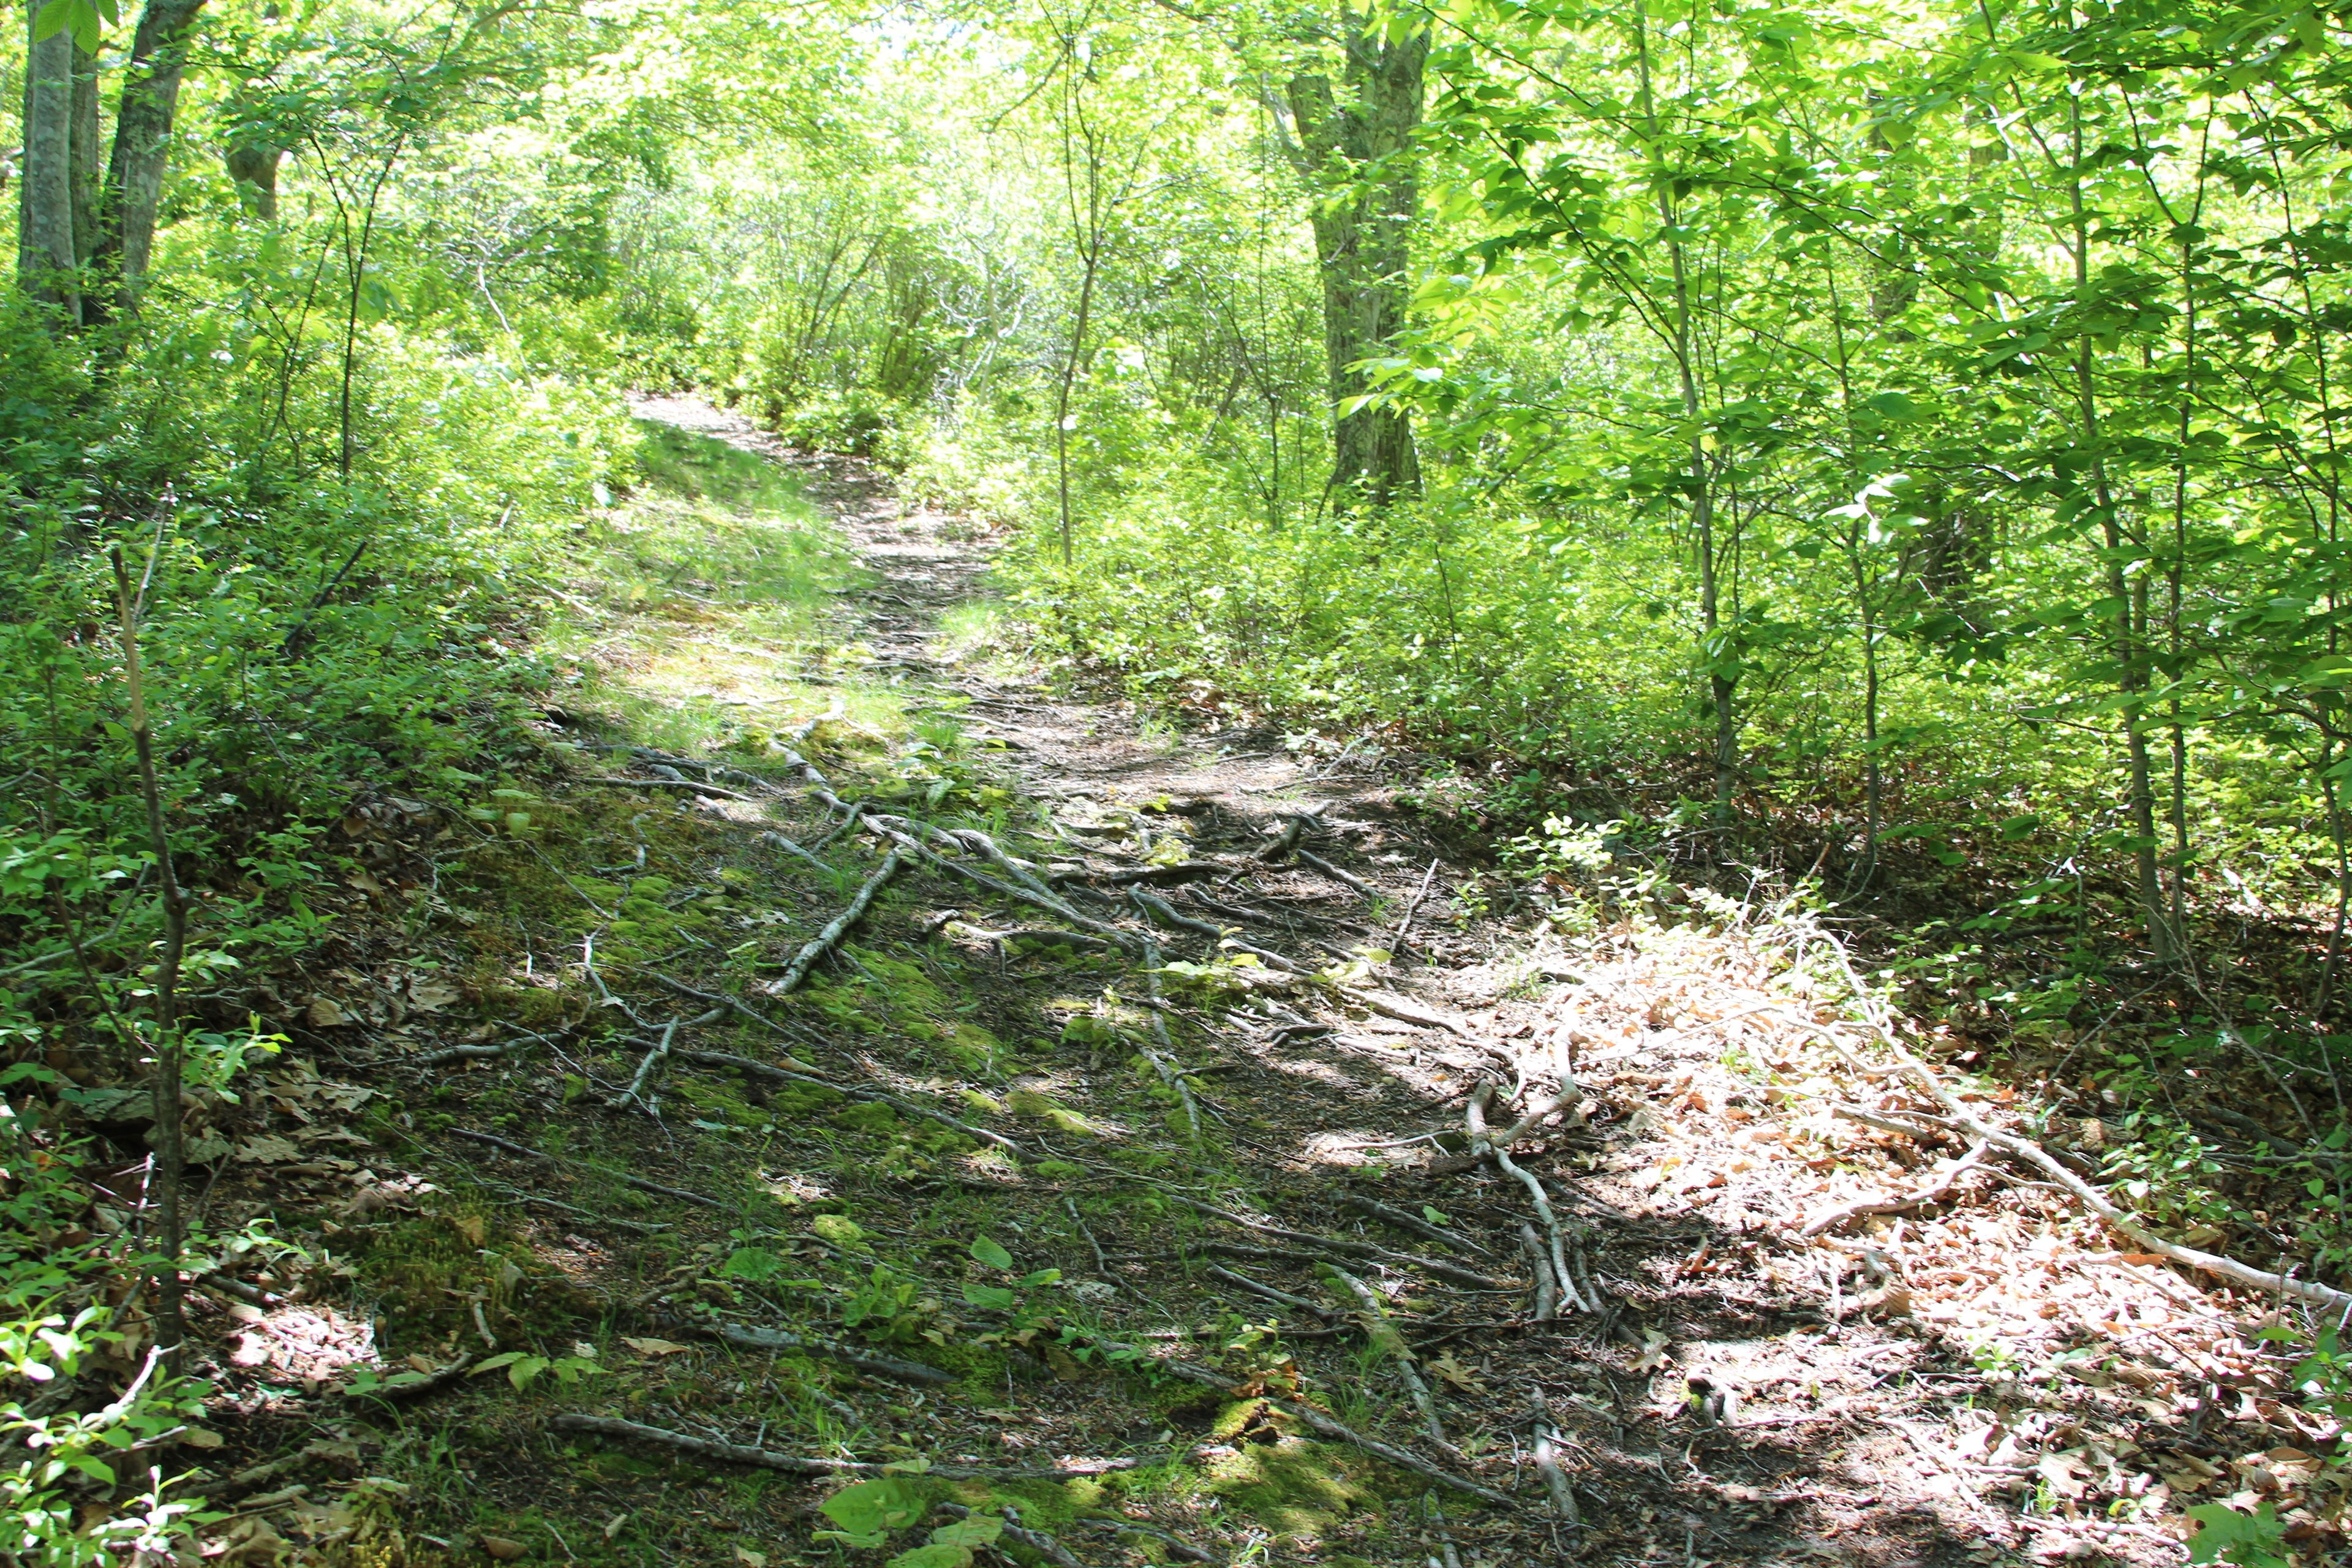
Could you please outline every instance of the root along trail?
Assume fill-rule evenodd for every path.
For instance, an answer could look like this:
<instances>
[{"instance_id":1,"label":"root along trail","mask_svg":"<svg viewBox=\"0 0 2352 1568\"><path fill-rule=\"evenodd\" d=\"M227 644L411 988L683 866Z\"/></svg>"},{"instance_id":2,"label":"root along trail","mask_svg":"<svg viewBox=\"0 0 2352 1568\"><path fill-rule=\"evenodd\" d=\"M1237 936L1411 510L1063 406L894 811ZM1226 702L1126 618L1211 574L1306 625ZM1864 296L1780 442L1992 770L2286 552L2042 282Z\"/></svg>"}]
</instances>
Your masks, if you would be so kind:
<instances>
[{"instance_id":1,"label":"root along trail","mask_svg":"<svg viewBox=\"0 0 2352 1568\"><path fill-rule=\"evenodd\" d=\"M438 1373L421 1399L473 1399L493 1432L465 1506L501 1510L500 1539L557 1539L581 1561L801 1561L824 1529L892 1549L982 1540L1055 1562L1544 1562L1996 1561L2022 1551L2173 1561L2161 1503L2223 1483L2239 1458L2311 1442L2229 1300L2115 1243L2049 1182L1880 1060L1822 935L1798 917L1718 931L1625 927L1570 944L1476 918L1458 865L1399 795L1414 784L1377 755L1300 756L1234 713L1177 734L1046 683L995 629L984 544L959 520L906 506L858 463L786 453L743 420L697 403L640 401L673 452L670 486L604 520L614 544L567 588L586 616L569 645L589 679L551 733L576 749L546 808L561 830L505 858L520 948L446 928L482 982L482 1046L423 1010L366 1039L373 1089L415 1107L338 1247L383 1296L380 1354L440 1368L461 1352L498 1356L520 1394ZM397 992L408 961L387 939L368 973ZM789 479L822 516L766 493Z\"/></svg>"}]
</instances>

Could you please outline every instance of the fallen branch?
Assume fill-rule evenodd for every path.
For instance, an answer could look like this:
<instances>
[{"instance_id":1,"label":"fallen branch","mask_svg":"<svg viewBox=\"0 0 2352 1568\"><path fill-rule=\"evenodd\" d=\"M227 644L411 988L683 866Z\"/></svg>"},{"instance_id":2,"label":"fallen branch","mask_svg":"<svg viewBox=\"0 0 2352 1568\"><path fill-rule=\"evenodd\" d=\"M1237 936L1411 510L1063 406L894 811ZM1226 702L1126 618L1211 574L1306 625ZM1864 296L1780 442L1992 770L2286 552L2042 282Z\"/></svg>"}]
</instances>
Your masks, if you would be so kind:
<instances>
[{"instance_id":1,"label":"fallen branch","mask_svg":"<svg viewBox=\"0 0 2352 1568\"><path fill-rule=\"evenodd\" d=\"M1574 1495L1553 1451L1557 1435L1550 1423L1549 1410L1539 1392L1531 1386L1528 1394L1533 1413L1533 1457L1554 1508L1565 1524L1572 1530L1581 1529L1580 1516Z\"/></svg>"},{"instance_id":2,"label":"fallen branch","mask_svg":"<svg viewBox=\"0 0 2352 1568\"><path fill-rule=\"evenodd\" d=\"M1799 1236L1811 1238L1864 1215L1902 1213L1939 1201L1948 1195L1959 1178L1980 1161L1990 1146L1980 1139L1958 1161L1950 1162L1931 1184L1916 1189L1910 1194L1890 1198L1860 1200L1826 1212L1809 1222L1799 1231Z\"/></svg>"},{"instance_id":3,"label":"fallen branch","mask_svg":"<svg viewBox=\"0 0 2352 1568\"><path fill-rule=\"evenodd\" d=\"M1350 1194L1341 1199L1342 1206L1454 1250L1469 1252L1482 1256L1492 1256L1468 1238L1450 1232L1418 1216L1384 1204L1361 1194Z\"/></svg>"},{"instance_id":4,"label":"fallen branch","mask_svg":"<svg viewBox=\"0 0 2352 1568\"><path fill-rule=\"evenodd\" d=\"M1424 1430L1433 1443L1450 1448L1431 1393L1418 1369L1413 1352L1387 1314L1384 1304L1367 1284L1344 1269L1329 1267L1326 1273L1357 1301L1360 1321L1373 1351L1394 1361L1410 1394L1423 1418Z\"/></svg>"},{"instance_id":5,"label":"fallen branch","mask_svg":"<svg viewBox=\"0 0 2352 1568\"><path fill-rule=\"evenodd\" d=\"M1203 1265L1203 1272L1211 1278L1246 1292L1306 1313L1326 1323L1330 1321L1334 1314L1313 1301L1213 1264Z\"/></svg>"},{"instance_id":6,"label":"fallen branch","mask_svg":"<svg viewBox=\"0 0 2352 1568\"><path fill-rule=\"evenodd\" d=\"M845 1345L836 1342L755 1326L656 1313L657 1321L673 1329L752 1350L793 1352L835 1361L867 1374L909 1384L939 1386L955 1382L955 1374L937 1367Z\"/></svg>"},{"instance_id":7,"label":"fallen branch","mask_svg":"<svg viewBox=\"0 0 2352 1568\"><path fill-rule=\"evenodd\" d=\"M642 779L620 776L594 776L572 782L583 784L635 788L681 790L715 798L745 802L756 802L759 797L704 782L678 779Z\"/></svg>"},{"instance_id":8,"label":"fallen branch","mask_svg":"<svg viewBox=\"0 0 2352 1568\"><path fill-rule=\"evenodd\" d=\"M571 1413L555 1415L549 1423L551 1429L649 1444L720 1462L809 1476L844 1475L875 1477L904 1473L904 1466L794 1456L729 1442L689 1436L614 1417ZM933 1464L924 1473L946 1479L1049 1479L1133 1468L1133 1460L1111 1460L1053 1468L1016 1468Z\"/></svg>"},{"instance_id":9,"label":"fallen branch","mask_svg":"<svg viewBox=\"0 0 2352 1568\"><path fill-rule=\"evenodd\" d=\"M724 1067L753 1076L830 1090L849 1099L886 1104L911 1115L932 1120L972 1138L1015 1153L1026 1152L1017 1142L986 1129L973 1126L945 1113L887 1092L845 1086L812 1075L775 1067L730 1053L683 1049L676 1053L683 1059L707 1066Z\"/></svg>"},{"instance_id":10,"label":"fallen branch","mask_svg":"<svg viewBox=\"0 0 2352 1568\"><path fill-rule=\"evenodd\" d=\"M1328 878L1349 887L1366 898L1376 900L1383 896L1379 889L1317 855L1301 847L1297 852L1297 858Z\"/></svg>"},{"instance_id":11,"label":"fallen branch","mask_svg":"<svg viewBox=\"0 0 2352 1568\"><path fill-rule=\"evenodd\" d=\"M1409 1451L1362 1435L1315 1408L1276 1397L1206 1367L1171 1359L1150 1358L1136 1346L1098 1339L1094 1344L1112 1355L1147 1363L1157 1372L1214 1389L1232 1398L1254 1398L1318 1433L1352 1446L1367 1453L1445 1486L1506 1508L1517 1506L1507 1494L1452 1472Z\"/></svg>"},{"instance_id":12,"label":"fallen branch","mask_svg":"<svg viewBox=\"0 0 2352 1568\"><path fill-rule=\"evenodd\" d=\"M1493 1157L1500 1169L1527 1188L1549 1234L1549 1261L1557 1279L1560 1300L1581 1312L1592 1310L1581 1296L1566 1262L1561 1229L1539 1179L1513 1163L1507 1151L1491 1143L1484 1121L1484 1109L1495 1088L1491 1080L1485 1080L1471 1097L1465 1113L1473 1152Z\"/></svg>"},{"instance_id":13,"label":"fallen branch","mask_svg":"<svg viewBox=\"0 0 2352 1568\"><path fill-rule=\"evenodd\" d=\"M782 976L761 989L770 995L786 995L802 984L814 963L836 946L850 929L863 918L876 895L897 873L902 863L899 852L895 850L887 853L874 873L868 877L846 907L793 957Z\"/></svg>"}]
</instances>

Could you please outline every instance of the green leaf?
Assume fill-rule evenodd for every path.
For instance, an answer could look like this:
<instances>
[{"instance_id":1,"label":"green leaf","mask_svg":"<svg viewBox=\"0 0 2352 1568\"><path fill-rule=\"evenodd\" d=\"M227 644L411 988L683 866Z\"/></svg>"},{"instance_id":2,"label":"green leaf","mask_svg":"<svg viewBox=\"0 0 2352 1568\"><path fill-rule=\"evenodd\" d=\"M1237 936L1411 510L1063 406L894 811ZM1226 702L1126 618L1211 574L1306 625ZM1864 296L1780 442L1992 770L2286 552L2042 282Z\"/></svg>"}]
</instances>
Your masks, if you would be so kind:
<instances>
[{"instance_id":1,"label":"green leaf","mask_svg":"<svg viewBox=\"0 0 2352 1568\"><path fill-rule=\"evenodd\" d=\"M1004 1522L1000 1516L975 1512L961 1519L933 1530L930 1538L933 1544L963 1547L979 1547L992 1544L1001 1537Z\"/></svg>"},{"instance_id":2,"label":"green leaf","mask_svg":"<svg viewBox=\"0 0 2352 1568\"><path fill-rule=\"evenodd\" d=\"M1002 1270L1010 1271L1013 1266L1013 1258L1007 1250L992 1239L984 1237L974 1239L971 1247L971 1257L984 1265Z\"/></svg>"},{"instance_id":3,"label":"green leaf","mask_svg":"<svg viewBox=\"0 0 2352 1568\"><path fill-rule=\"evenodd\" d=\"M883 1478L856 1483L834 1494L822 1504L819 1510L852 1535L878 1537L888 1531L908 1527L919 1520L926 1508L913 1485L897 1478Z\"/></svg>"},{"instance_id":4,"label":"green leaf","mask_svg":"<svg viewBox=\"0 0 2352 1568\"><path fill-rule=\"evenodd\" d=\"M2200 1524L2199 1532L2188 1542L2191 1563L2228 1562L2239 1568L2287 1568L2283 1552L2283 1529L2273 1504L2265 1502L2251 1517L2218 1502L2187 1509L2187 1516Z\"/></svg>"},{"instance_id":5,"label":"green leaf","mask_svg":"<svg viewBox=\"0 0 2352 1568\"><path fill-rule=\"evenodd\" d=\"M967 1546L935 1542L898 1554L889 1560L885 1568L967 1568L973 1560L972 1551Z\"/></svg>"},{"instance_id":6,"label":"green leaf","mask_svg":"<svg viewBox=\"0 0 2352 1568\"><path fill-rule=\"evenodd\" d=\"M1432 1206L1425 1204L1421 1206L1422 1215L1429 1224L1442 1226L1451 1224L1450 1216Z\"/></svg>"},{"instance_id":7,"label":"green leaf","mask_svg":"<svg viewBox=\"0 0 2352 1568\"><path fill-rule=\"evenodd\" d=\"M994 1310L1010 1310L1016 1305L1017 1298L1013 1290L1002 1287L968 1282L961 1287L963 1299L973 1306Z\"/></svg>"},{"instance_id":8,"label":"green leaf","mask_svg":"<svg viewBox=\"0 0 2352 1568\"><path fill-rule=\"evenodd\" d=\"M775 1253L759 1247L742 1247L732 1252L718 1272L723 1277L739 1279L760 1283L772 1278L784 1268L786 1260Z\"/></svg>"}]
</instances>

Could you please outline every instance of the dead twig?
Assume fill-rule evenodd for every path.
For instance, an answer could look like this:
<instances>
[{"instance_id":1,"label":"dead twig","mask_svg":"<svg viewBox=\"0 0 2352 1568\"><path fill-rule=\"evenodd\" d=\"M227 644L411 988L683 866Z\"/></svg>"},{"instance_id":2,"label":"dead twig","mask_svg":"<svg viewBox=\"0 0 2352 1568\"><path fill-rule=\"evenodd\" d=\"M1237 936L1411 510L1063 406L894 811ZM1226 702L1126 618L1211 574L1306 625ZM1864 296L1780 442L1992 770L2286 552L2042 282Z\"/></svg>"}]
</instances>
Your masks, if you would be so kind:
<instances>
[{"instance_id":1,"label":"dead twig","mask_svg":"<svg viewBox=\"0 0 2352 1568\"><path fill-rule=\"evenodd\" d=\"M1549 1409L1538 1390L1531 1387L1528 1393L1533 1415L1533 1457L1554 1508L1564 1524L1571 1530L1581 1529L1580 1516L1574 1495L1555 1454L1556 1432L1550 1423Z\"/></svg>"},{"instance_id":2,"label":"dead twig","mask_svg":"<svg viewBox=\"0 0 2352 1568\"><path fill-rule=\"evenodd\" d=\"M1382 896L1379 889L1317 855L1301 847L1297 852L1297 858L1328 878L1351 888L1369 900L1377 900Z\"/></svg>"},{"instance_id":3,"label":"dead twig","mask_svg":"<svg viewBox=\"0 0 2352 1568\"><path fill-rule=\"evenodd\" d=\"M1431 1393L1417 1366L1413 1352L1390 1319L1381 1300L1366 1283L1343 1269L1328 1266L1325 1273L1357 1302L1360 1321L1373 1351L1395 1363L1409 1393L1423 1419L1423 1429L1433 1443L1449 1450L1453 1447L1446 1437Z\"/></svg>"},{"instance_id":4,"label":"dead twig","mask_svg":"<svg viewBox=\"0 0 2352 1568\"><path fill-rule=\"evenodd\" d=\"M1933 1182L1908 1194L1889 1198L1859 1200L1826 1212L1807 1223L1798 1233L1801 1237L1816 1237L1864 1215L1900 1213L1940 1201L1949 1194L1960 1177L1982 1160L1990 1144L1980 1139L1959 1160L1949 1162Z\"/></svg>"},{"instance_id":5,"label":"dead twig","mask_svg":"<svg viewBox=\"0 0 2352 1568\"><path fill-rule=\"evenodd\" d=\"M744 1445L694 1436L614 1417L569 1413L551 1418L550 1429L653 1445L720 1462L803 1475L881 1476L898 1473L891 1465L788 1455ZM1054 1468L1016 1468L933 1464L925 1473L947 1479L1047 1479L1132 1468L1132 1460L1108 1460Z\"/></svg>"},{"instance_id":6,"label":"dead twig","mask_svg":"<svg viewBox=\"0 0 2352 1568\"><path fill-rule=\"evenodd\" d=\"M903 862L898 850L888 852L874 873L869 876L845 908L795 955L779 979L761 988L768 995L787 995L803 983L814 963L835 947L850 929L863 918L877 892L896 875Z\"/></svg>"},{"instance_id":7,"label":"dead twig","mask_svg":"<svg viewBox=\"0 0 2352 1568\"><path fill-rule=\"evenodd\" d=\"M621 776L593 776L572 781L580 784L663 790L680 790L714 798L743 802L756 802L759 797L704 782L678 779L642 779Z\"/></svg>"},{"instance_id":8,"label":"dead twig","mask_svg":"<svg viewBox=\"0 0 2352 1568\"><path fill-rule=\"evenodd\" d=\"M1491 1257L1487 1250L1468 1238L1448 1231L1418 1216L1360 1194L1350 1194L1341 1199L1343 1206L1454 1250Z\"/></svg>"}]
</instances>

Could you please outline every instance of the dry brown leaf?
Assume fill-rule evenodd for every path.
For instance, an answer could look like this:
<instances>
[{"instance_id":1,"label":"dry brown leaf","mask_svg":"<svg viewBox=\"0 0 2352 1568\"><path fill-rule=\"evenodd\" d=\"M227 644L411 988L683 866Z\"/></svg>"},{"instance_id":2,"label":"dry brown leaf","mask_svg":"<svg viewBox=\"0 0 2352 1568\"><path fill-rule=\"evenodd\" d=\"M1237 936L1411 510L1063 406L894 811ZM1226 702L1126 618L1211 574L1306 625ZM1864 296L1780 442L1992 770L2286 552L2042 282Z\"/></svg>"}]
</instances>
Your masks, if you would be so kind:
<instances>
[{"instance_id":1,"label":"dry brown leaf","mask_svg":"<svg viewBox=\"0 0 2352 1568\"><path fill-rule=\"evenodd\" d=\"M654 1337L639 1337L623 1336L622 1342L641 1355L651 1357L660 1357L688 1352L693 1346Z\"/></svg>"},{"instance_id":2,"label":"dry brown leaf","mask_svg":"<svg viewBox=\"0 0 2352 1568\"><path fill-rule=\"evenodd\" d=\"M304 1016L310 1026L323 1028L348 1026L355 1020L333 999L322 995L312 998Z\"/></svg>"},{"instance_id":3,"label":"dry brown leaf","mask_svg":"<svg viewBox=\"0 0 2352 1568\"><path fill-rule=\"evenodd\" d=\"M301 1151L291 1140L277 1135L264 1133L246 1140L236 1146L236 1156L240 1162L259 1163L293 1162L301 1158Z\"/></svg>"},{"instance_id":4,"label":"dry brown leaf","mask_svg":"<svg viewBox=\"0 0 2352 1568\"><path fill-rule=\"evenodd\" d=\"M443 1009L461 1000L462 993L456 987L443 982L420 980L412 983L409 993L410 1003L415 1011L432 1012Z\"/></svg>"}]
</instances>

